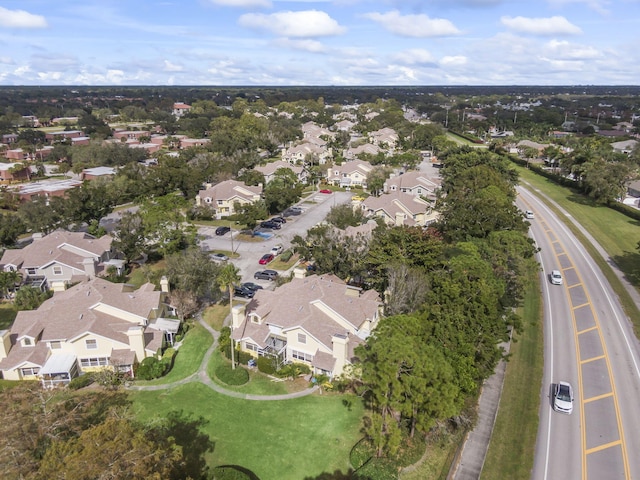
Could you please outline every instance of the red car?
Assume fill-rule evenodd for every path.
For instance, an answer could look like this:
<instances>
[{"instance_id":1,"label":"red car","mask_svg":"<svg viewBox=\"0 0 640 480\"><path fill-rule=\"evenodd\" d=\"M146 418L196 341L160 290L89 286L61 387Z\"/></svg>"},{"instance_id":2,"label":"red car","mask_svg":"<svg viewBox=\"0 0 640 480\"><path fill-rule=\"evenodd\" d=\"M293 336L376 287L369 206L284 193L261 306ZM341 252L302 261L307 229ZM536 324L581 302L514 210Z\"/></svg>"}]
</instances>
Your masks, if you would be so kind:
<instances>
[{"instance_id":1,"label":"red car","mask_svg":"<svg viewBox=\"0 0 640 480\"><path fill-rule=\"evenodd\" d=\"M272 254L266 254L262 256L263 257L259 260L259 264L262 265L266 265L271 262L274 259L274 255Z\"/></svg>"},{"instance_id":2,"label":"red car","mask_svg":"<svg viewBox=\"0 0 640 480\"><path fill-rule=\"evenodd\" d=\"M333 193L332 190L327 189L323 189L319 191L319 193L326 194L331 194Z\"/></svg>"}]
</instances>

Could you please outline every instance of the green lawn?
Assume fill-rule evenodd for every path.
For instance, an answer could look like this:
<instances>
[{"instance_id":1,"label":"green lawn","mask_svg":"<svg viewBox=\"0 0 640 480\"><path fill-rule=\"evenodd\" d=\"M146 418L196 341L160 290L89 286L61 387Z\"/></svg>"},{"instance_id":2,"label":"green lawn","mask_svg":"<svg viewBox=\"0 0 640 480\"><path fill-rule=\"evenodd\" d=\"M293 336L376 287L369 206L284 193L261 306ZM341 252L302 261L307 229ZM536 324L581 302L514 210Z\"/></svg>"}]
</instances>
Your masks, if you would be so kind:
<instances>
[{"instance_id":1,"label":"green lawn","mask_svg":"<svg viewBox=\"0 0 640 480\"><path fill-rule=\"evenodd\" d=\"M522 167L517 167L524 187L528 184L535 189L539 190L560 205L573 218L577 220L609 254L631 284L640 290L640 252L636 249L640 235L640 226L637 221L609 208L595 204L590 200L552 182ZM603 272L606 278L618 296L626 314L631 318L637 336L640 331L640 310L606 262L578 229L564 215L557 212L571 230L585 246Z\"/></svg>"},{"instance_id":2,"label":"green lawn","mask_svg":"<svg viewBox=\"0 0 640 480\"><path fill-rule=\"evenodd\" d=\"M489 449L482 472L483 478L529 479L534 457L534 452L537 433L540 398L539 394L543 371L543 330L541 298L538 278L536 271L532 274L531 285L536 286L527 290L523 308L519 312L523 318L523 331L514 333L514 340L511 344L510 353L498 414L494 428Z\"/></svg>"},{"instance_id":3,"label":"green lawn","mask_svg":"<svg viewBox=\"0 0 640 480\"><path fill-rule=\"evenodd\" d=\"M168 384L187 377L196 372L202 362L203 358L213 339L210 333L203 327L199 324L195 323L185 336L183 345L179 348L178 353L175 358L175 362L171 371L165 376L158 379L147 381L136 381L136 385L147 385Z\"/></svg>"},{"instance_id":4,"label":"green lawn","mask_svg":"<svg viewBox=\"0 0 640 480\"><path fill-rule=\"evenodd\" d=\"M217 367L223 363L228 362L218 350L212 356L207 368L207 373L209 377L226 389L239 392L246 394L263 395L276 395L289 393L306 389L308 386L307 382L302 383L299 381L294 382L290 381L274 381L268 376L254 369L249 369L249 374L250 378L249 382L243 385L234 386L225 384L216 378L215 371Z\"/></svg>"},{"instance_id":5,"label":"green lawn","mask_svg":"<svg viewBox=\"0 0 640 480\"><path fill-rule=\"evenodd\" d=\"M250 469L262 480L300 480L308 476L315 477L324 472L347 471L349 467L349 451L359 438L363 408L358 397L349 397L351 404L342 401L346 398L338 395L316 395L284 401L247 401L220 395L201 383L192 383L169 390L157 392L132 392L131 397L134 402L134 410L142 421L164 416L169 412L177 410L196 418L201 417L208 421L203 430L215 444L214 451L209 454L207 461L210 466L227 465L238 465Z\"/></svg>"},{"instance_id":6,"label":"green lawn","mask_svg":"<svg viewBox=\"0 0 640 480\"><path fill-rule=\"evenodd\" d=\"M203 320L211 327L215 330L219 332L223 328L225 319L230 313L230 309L228 304L216 304L208 307L203 311L202 316Z\"/></svg>"},{"instance_id":7,"label":"green lawn","mask_svg":"<svg viewBox=\"0 0 640 480\"><path fill-rule=\"evenodd\" d=\"M17 313L12 303L4 302L0 304L0 330L9 329L13 323L16 317Z\"/></svg>"}]
</instances>

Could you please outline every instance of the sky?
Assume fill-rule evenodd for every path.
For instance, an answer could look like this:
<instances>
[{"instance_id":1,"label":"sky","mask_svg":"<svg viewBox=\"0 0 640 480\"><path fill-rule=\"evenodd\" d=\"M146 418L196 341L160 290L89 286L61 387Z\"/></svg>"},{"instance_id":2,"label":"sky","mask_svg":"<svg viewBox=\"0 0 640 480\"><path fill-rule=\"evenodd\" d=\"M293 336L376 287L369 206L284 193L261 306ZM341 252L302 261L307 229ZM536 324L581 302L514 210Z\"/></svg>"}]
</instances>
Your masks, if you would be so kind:
<instances>
[{"instance_id":1,"label":"sky","mask_svg":"<svg viewBox=\"0 0 640 480\"><path fill-rule=\"evenodd\" d=\"M300 86L516 85L640 85L640 0L173 0L0 0L0 85L125 85Z\"/></svg>"}]
</instances>

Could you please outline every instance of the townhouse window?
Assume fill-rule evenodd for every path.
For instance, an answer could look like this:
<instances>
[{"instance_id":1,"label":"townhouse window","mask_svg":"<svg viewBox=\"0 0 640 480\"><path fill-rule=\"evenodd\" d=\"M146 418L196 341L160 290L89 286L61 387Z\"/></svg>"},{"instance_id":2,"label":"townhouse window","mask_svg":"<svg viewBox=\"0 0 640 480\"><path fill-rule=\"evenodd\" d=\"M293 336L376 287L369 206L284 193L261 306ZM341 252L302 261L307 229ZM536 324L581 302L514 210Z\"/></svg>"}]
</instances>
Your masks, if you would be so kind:
<instances>
[{"instance_id":1,"label":"townhouse window","mask_svg":"<svg viewBox=\"0 0 640 480\"><path fill-rule=\"evenodd\" d=\"M292 350L291 353L293 358L299 360L305 361L308 362L312 362L313 360L313 355L308 354L300 351Z\"/></svg>"},{"instance_id":2,"label":"townhouse window","mask_svg":"<svg viewBox=\"0 0 640 480\"><path fill-rule=\"evenodd\" d=\"M49 345L51 350L56 349L60 349L62 348L62 344L61 341L51 341Z\"/></svg>"},{"instance_id":3,"label":"townhouse window","mask_svg":"<svg viewBox=\"0 0 640 480\"><path fill-rule=\"evenodd\" d=\"M28 275L36 275L37 271L37 269L35 268L27 268L26 271Z\"/></svg>"},{"instance_id":4,"label":"townhouse window","mask_svg":"<svg viewBox=\"0 0 640 480\"><path fill-rule=\"evenodd\" d=\"M61 266L54 266L53 269L53 274L56 275L61 275L63 274L63 270Z\"/></svg>"},{"instance_id":5,"label":"townhouse window","mask_svg":"<svg viewBox=\"0 0 640 480\"><path fill-rule=\"evenodd\" d=\"M210 197L206 197L205 199L205 203L210 204L212 203L212 199Z\"/></svg>"},{"instance_id":6,"label":"townhouse window","mask_svg":"<svg viewBox=\"0 0 640 480\"><path fill-rule=\"evenodd\" d=\"M85 340L86 349L97 349L97 340L95 339L89 339Z\"/></svg>"},{"instance_id":7,"label":"townhouse window","mask_svg":"<svg viewBox=\"0 0 640 480\"><path fill-rule=\"evenodd\" d=\"M21 373L23 377L26 376L30 376L37 375L39 371L39 367L27 367L21 369Z\"/></svg>"},{"instance_id":8,"label":"townhouse window","mask_svg":"<svg viewBox=\"0 0 640 480\"><path fill-rule=\"evenodd\" d=\"M32 342L30 338L24 338L23 341L23 345L26 346L31 346L32 344Z\"/></svg>"},{"instance_id":9,"label":"townhouse window","mask_svg":"<svg viewBox=\"0 0 640 480\"><path fill-rule=\"evenodd\" d=\"M252 343L247 342L246 344L245 342L245 347L246 349L251 351L258 352L258 346Z\"/></svg>"},{"instance_id":10,"label":"townhouse window","mask_svg":"<svg viewBox=\"0 0 640 480\"><path fill-rule=\"evenodd\" d=\"M94 367L105 366L109 365L108 357L88 357L82 358L80 360L81 367Z\"/></svg>"},{"instance_id":11,"label":"townhouse window","mask_svg":"<svg viewBox=\"0 0 640 480\"><path fill-rule=\"evenodd\" d=\"M219 205L223 205L223 200L217 200L217 204Z\"/></svg>"},{"instance_id":12,"label":"townhouse window","mask_svg":"<svg viewBox=\"0 0 640 480\"><path fill-rule=\"evenodd\" d=\"M300 333L297 334L298 339L298 343L306 344L306 334Z\"/></svg>"}]
</instances>

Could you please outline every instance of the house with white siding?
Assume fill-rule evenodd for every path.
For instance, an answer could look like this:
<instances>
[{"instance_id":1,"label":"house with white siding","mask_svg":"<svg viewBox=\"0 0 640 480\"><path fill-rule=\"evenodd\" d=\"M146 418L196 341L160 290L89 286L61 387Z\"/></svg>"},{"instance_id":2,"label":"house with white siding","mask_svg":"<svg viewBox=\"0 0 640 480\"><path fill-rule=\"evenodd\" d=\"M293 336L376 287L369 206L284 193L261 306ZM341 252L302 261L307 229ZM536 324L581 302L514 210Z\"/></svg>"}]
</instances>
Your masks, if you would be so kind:
<instances>
[{"instance_id":1,"label":"house with white siding","mask_svg":"<svg viewBox=\"0 0 640 480\"><path fill-rule=\"evenodd\" d=\"M298 362L309 365L314 373L333 377L343 374L345 367L355 361L354 349L365 341L377 325L380 318L382 305L379 294L372 290L365 291L348 285L333 274L304 276L304 271L298 270L292 281L273 290L259 290L248 304L235 306L232 317L232 337L239 345L241 350L256 356L270 356L278 358L280 363Z\"/></svg>"},{"instance_id":2,"label":"house with white siding","mask_svg":"<svg viewBox=\"0 0 640 480\"><path fill-rule=\"evenodd\" d=\"M235 204L245 205L257 202L262 198L262 186L249 186L242 182L234 180L227 180L214 185L208 185L206 189L199 191L196 197L196 205L209 207L214 210L216 219L221 219L227 217L236 213Z\"/></svg>"},{"instance_id":3,"label":"house with white siding","mask_svg":"<svg viewBox=\"0 0 640 480\"><path fill-rule=\"evenodd\" d=\"M147 357L156 355L163 345L172 343L179 326L179 320L164 318L169 283L164 277L162 281L162 291L157 291L153 284L148 283L136 288L128 284L114 283L97 278L74 285L66 290L57 292L36 310L19 312L10 330L0 330L0 373L5 380L39 380L43 386L48 387L67 384L75 377L83 373L107 368L133 375L135 365Z\"/></svg>"}]
</instances>

